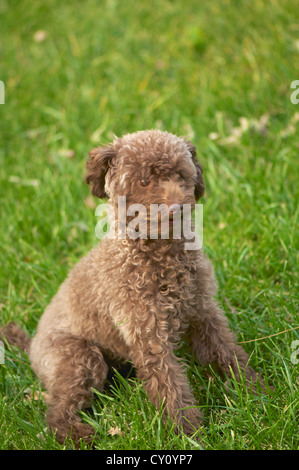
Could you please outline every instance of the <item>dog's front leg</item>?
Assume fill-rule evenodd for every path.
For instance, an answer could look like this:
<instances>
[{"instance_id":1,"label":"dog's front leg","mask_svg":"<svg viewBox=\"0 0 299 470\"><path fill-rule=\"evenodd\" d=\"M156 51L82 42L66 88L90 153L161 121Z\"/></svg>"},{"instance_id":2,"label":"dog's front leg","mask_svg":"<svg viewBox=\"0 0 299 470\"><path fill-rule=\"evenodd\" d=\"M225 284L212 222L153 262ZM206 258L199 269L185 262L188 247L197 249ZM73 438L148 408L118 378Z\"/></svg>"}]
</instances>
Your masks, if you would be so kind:
<instances>
[{"instance_id":1,"label":"dog's front leg","mask_svg":"<svg viewBox=\"0 0 299 470\"><path fill-rule=\"evenodd\" d=\"M200 426L200 418L201 414L196 406L183 366L175 356L172 345L159 339L147 338L142 337L135 341L131 349L131 358L137 371L137 375L140 380L144 381L145 388L151 402L158 408L162 405L165 415L171 418L172 422L176 423L176 428L182 427L184 432L188 434L195 432Z\"/></svg>"},{"instance_id":2,"label":"dog's front leg","mask_svg":"<svg viewBox=\"0 0 299 470\"><path fill-rule=\"evenodd\" d=\"M229 329L228 321L223 312L212 299L205 308L199 309L197 318L194 319L189 330L189 338L191 347L196 358L203 364L217 364L221 371L229 375L233 374L238 379L240 369L245 376L247 386L250 387L258 381L263 387L263 381L249 364L249 356L241 346L236 343L235 336L233 332Z\"/></svg>"}]
</instances>

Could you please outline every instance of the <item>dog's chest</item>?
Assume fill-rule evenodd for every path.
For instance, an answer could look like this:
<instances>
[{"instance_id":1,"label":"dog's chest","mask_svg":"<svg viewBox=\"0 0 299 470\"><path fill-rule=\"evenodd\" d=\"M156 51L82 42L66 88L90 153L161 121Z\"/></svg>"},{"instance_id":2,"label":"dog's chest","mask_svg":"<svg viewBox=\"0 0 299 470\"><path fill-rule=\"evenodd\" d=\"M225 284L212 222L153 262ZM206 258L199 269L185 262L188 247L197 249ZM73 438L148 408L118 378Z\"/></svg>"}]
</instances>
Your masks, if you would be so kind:
<instances>
[{"instance_id":1,"label":"dog's chest","mask_svg":"<svg viewBox=\"0 0 299 470\"><path fill-rule=\"evenodd\" d=\"M127 260L126 267L127 274L126 279L126 283L127 289L131 291L131 299L135 303L137 320L143 323L145 329L149 334L153 328L158 329L164 334L171 338L176 339L185 331L189 324L191 318L195 313L197 301L196 299L197 293L195 280L196 268L195 263L189 257L181 255L174 256L166 255L162 257L156 256L135 255L131 260Z\"/></svg>"}]
</instances>

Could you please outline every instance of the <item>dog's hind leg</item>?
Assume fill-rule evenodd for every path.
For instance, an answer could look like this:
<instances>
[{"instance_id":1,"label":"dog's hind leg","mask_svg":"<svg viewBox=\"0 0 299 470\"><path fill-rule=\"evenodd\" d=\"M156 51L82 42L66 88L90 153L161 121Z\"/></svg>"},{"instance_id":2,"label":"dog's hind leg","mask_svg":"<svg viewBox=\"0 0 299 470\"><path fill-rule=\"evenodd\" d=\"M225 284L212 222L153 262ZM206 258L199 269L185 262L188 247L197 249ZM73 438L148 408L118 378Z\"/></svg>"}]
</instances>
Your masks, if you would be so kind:
<instances>
[{"instance_id":1,"label":"dog's hind leg","mask_svg":"<svg viewBox=\"0 0 299 470\"><path fill-rule=\"evenodd\" d=\"M30 347L31 338L29 336L26 332L17 326L14 322L10 322L9 324L5 325L2 327L0 327L0 339L5 338L10 345L15 346L27 353Z\"/></svg>"},{"instance_id":2,"label":"dog's hind leg","mask_svg":"<svg viewBox=\"0 0 299 470\"><path fill-rule=\"evenodd\" d=\"M82 437L86 442L90 441L94 432L92 427L82 422L77 412L91 405L93 395L91 387L99 390L103 390L108 371L108 367L105 362L103 355L98 345L79 337L61 334L53 340L53 350L55 365L52 374L51 385L47 387L49 396L48 401L49 407L47 413L47 422L50 429L56 433L56 438L60 443L64 442L66 437L71 437L73 441L78 442Z\"/></svg>"}]
</instances>

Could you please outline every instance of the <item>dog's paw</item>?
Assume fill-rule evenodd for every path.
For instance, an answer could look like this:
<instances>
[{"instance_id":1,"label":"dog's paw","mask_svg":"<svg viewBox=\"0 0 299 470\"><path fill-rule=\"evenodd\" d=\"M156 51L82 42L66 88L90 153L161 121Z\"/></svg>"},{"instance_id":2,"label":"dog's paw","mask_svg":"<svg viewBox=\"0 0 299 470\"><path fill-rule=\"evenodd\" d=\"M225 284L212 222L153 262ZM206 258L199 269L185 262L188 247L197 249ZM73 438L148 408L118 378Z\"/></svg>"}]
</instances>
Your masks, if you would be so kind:
<instances>
[{"instance_id":1,"label":"dog's paw","mask_svg":"<svg viewBox=\"0 0 299 470\"><path fill-rule=\"evenodd\" d=\"M79 423L75 423L71 428L70 438L76 443L79 443L81 439L82 440L86 443L88 443L92 441L94 436L95 431L94 430L91 426L87 425L88 424L77 422Z\"/></svg>"},{"instance_id":2,"label":"dog's paw","mask_svg":"<svg viewBox=\"0 0 299 470\"><path fill-rule=\"evenodd\" d=\"M95 433L94 429L90 426L80 421L76 421L71 424L61 423L56 423L51 425L50 428L55 436L58 443L63 444L65 443L67 439L71 439L76 447L80 446L80 442L84 441L85 444L92 442Z\"/></svg>"},{"instance_id":3,"label":"dog's paw","mask_svg":"<svg viewBox=\"0 0 299 470\"><path fill-rule=\"evenodd\" d=\"M197 407L189 407L191 408L186 408L179 411L176 418L177 428L182 430L184 434L190 435L196 432L201 429L201 421L202 415Z\"/></svg>"}]
</instances>

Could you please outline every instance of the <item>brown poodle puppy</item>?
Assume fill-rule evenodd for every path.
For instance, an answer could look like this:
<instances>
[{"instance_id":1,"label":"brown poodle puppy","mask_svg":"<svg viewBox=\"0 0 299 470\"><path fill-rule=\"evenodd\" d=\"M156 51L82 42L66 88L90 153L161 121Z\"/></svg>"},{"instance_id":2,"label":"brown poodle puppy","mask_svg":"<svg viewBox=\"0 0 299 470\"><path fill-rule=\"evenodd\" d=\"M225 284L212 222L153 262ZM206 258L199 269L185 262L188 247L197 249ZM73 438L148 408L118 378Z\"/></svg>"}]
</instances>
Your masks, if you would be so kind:
<instances>
[{"instance_id":1,"label":"brown poodle puppy","mask_svg":"<svg viewBox=\"0 0 299 470\"><path fill-rule=\"evenodd\" d=\"M49 404L47 419L49 427L56 431L57 439L61 442L71 434L72 439L88 438L94 430L80 420L77 411L89 406L93 396L91 388L103 390L108 370L105 357L132 362L136 369L137 377L142 380L151 402L158 407L163 403L164 413L188 434L199 428L201 414L195 402L183 365L174 353L183 337L201 364L216 363L224 373L239 376L239 368L243 371L248 382L256 382L258 376L248 364L248 355L236 342L224 314L215 301L216 285L212 265L201 250L186 250L184 237L175 239L170 230L169 238L129 237L104 238L75 266L41 317L36 335L31 341L13 323L1 331L8 341L27 349L33 368L47 390ZM194 205L204 192L202 168L197 159L194 145L167 132L153 130L139 132L115 139L111 145L91 150L87 168L86 182L91 184L91 193L99 198L108 197L118 219L118 196L126 196L127 206L134 203L143 204L148 210L151 204L179 205L188 204Z\"/></svg>"}]
</instances>

